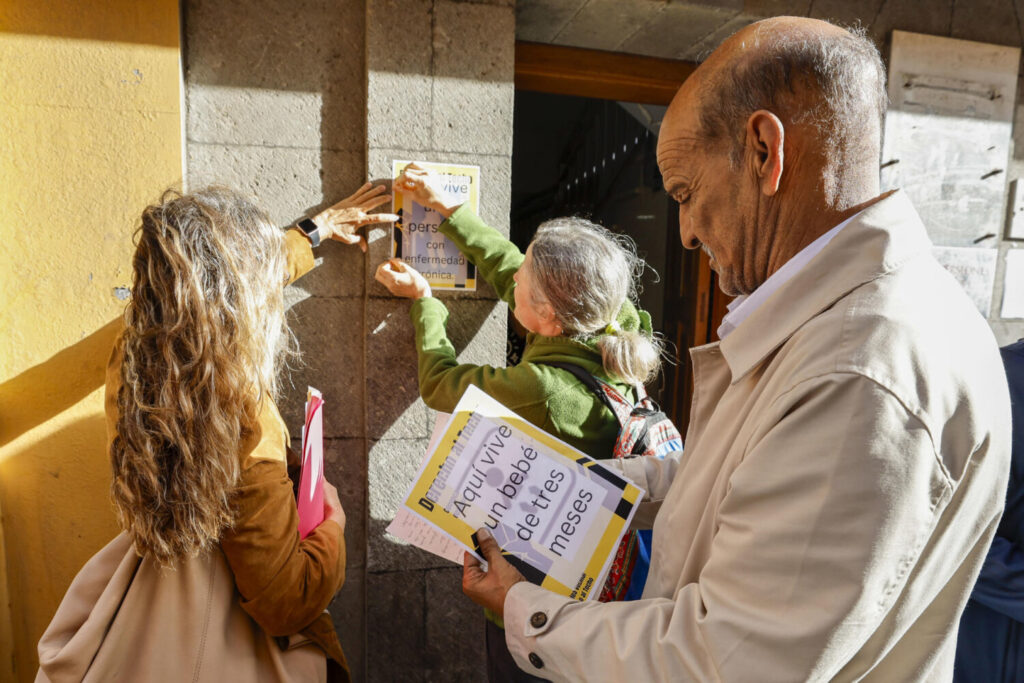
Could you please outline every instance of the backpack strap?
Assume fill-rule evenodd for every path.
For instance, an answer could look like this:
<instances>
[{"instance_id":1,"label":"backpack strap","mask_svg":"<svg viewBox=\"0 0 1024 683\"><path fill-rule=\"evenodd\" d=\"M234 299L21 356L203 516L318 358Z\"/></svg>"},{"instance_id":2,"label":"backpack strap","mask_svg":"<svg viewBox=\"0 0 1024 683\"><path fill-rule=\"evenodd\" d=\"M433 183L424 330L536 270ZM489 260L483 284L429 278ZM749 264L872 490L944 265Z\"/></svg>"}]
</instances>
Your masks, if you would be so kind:
<instances>
[{"instance_id":1,"label":"backpack strap","mask_svg":"<svg viewBox=\"0 0 1024 683\"><path fill-rule=\"evenodd\" d=\"M608 382L603 381L577 364L557 361L543 361L536 363L563 369L571 373L585 385L611 412L615 416L621 427L625 425L631 416L644 409L653 407L653 405L643 386L638 384L634 387L638 398L636 404L631 401Z\"/></svg>"},{"instance_id":2,"label":"backpack strap","mask_svg":"<svg viewBox=\"0 0 1024 683\"><path fill-rule=\"evenodd\" d=\"M630 424L639 430L633 437L631 452L614 456L629 455L642 455L649 449L650 433L649 416L660 414L642 385L636 385L638 400L635 405L610 384L601 380L577 364L554 361L544 361L538 363L566 370L576 377L596 395L615 417L622 431ZM644 418L635 423L630 420L636 416ZM624 433L620 431L619 441ZM620 402L618 406L614 405L616 401Z\"/></svg>"}]
</instances>

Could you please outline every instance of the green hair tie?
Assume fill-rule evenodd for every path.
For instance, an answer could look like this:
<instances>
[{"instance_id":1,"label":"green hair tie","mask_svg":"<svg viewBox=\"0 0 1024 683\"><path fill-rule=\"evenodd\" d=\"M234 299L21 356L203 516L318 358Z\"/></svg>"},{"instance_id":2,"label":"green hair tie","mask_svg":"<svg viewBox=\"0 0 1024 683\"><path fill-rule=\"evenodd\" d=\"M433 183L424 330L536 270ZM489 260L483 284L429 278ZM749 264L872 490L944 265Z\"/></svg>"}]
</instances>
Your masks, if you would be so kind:
<instances>
[{"instance_id":1,"label":"green hair tie","mask_svg":"<svg viewBox=\"0 0 1024 683\"><path fill-rule=\"evenodd\" d=\"M615 335L621 332L621 327L617 320L613 320L606 326L605 330L605 334L610 335Z\"/></svg>"}]
</instances>

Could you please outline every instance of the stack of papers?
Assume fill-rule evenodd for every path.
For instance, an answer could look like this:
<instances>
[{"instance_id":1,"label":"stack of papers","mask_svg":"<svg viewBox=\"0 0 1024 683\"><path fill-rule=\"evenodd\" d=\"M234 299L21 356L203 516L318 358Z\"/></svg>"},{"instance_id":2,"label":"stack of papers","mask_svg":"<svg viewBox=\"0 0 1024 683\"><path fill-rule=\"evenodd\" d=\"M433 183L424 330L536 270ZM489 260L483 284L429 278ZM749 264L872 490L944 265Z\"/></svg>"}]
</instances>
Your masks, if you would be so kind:
<instances>
[{"instance_id":1,"label":"stack of papers","mask_svg":"<svg viewBox=\"0 0 1024 683\"><path fill-rule=\"evenodd\" d=\"M551 591L581 601L599 594L612 560L644 492L627 479L520 417L472 385L442 426L427 453L399 511L387 531L395 537L461 565L464 551L482 559L472 537L478 528L487 527L508 559L528 580Z\"/></svg>"}]
</instances>

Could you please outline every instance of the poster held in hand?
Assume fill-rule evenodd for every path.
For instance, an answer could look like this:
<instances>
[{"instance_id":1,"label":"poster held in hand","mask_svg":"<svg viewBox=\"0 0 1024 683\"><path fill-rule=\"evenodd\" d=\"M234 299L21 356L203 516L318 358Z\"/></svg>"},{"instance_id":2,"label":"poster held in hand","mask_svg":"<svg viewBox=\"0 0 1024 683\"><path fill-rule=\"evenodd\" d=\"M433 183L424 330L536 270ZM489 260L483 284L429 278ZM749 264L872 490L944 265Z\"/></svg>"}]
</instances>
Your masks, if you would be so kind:
<instances>
[{"instance_id":1,"label":"poster held in hand","mask_svg":"<svg viewBox=\"0 0 1024 683\"><path fill-rule=\"evenodd\" d=\"M301 466L297 500L300 538L306 538L324 519L323 485L324 479L323 424L322 410L324 402L321 392L309 386L305 408L305 419L302 431L302 451Z\"/></svg>"},{"instance_id":2,"label":"poster held in hand","mask_svg":"<svg viewBox=\"0 0 1024 683\"><path fill-rule=\"evenodd\" d=\"M472 537L478 528L487 527L502 549L503 556L530 581L556 593L581 601L598 596L612 559L644 493L626 478L526 421L474 386L469 387L446 423L436 445L429 449L394 521L386 530L397 538L458 562L464 550L482 559Z\"/></svg>"}]
</instances>

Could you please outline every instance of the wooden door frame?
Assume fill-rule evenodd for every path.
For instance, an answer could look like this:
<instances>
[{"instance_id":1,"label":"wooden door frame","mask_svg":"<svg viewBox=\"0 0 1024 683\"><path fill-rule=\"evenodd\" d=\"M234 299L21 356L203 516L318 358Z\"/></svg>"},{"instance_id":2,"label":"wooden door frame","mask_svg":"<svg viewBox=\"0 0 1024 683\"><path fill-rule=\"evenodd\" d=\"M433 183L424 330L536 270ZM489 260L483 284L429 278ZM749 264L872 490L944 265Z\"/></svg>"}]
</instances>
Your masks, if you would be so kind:
<instances>
[{"instance_id":1,"label":"wooden door frame","mask_svg":"<svg viewBox=\"0 0 1024 683\"><path fill-rule=\"evenodd\" d=\"M515 89L648 104L668 105L681 84L698 68L696 63L545 44L517 41L515 45Z\"/></svg>"}]
</instances>

